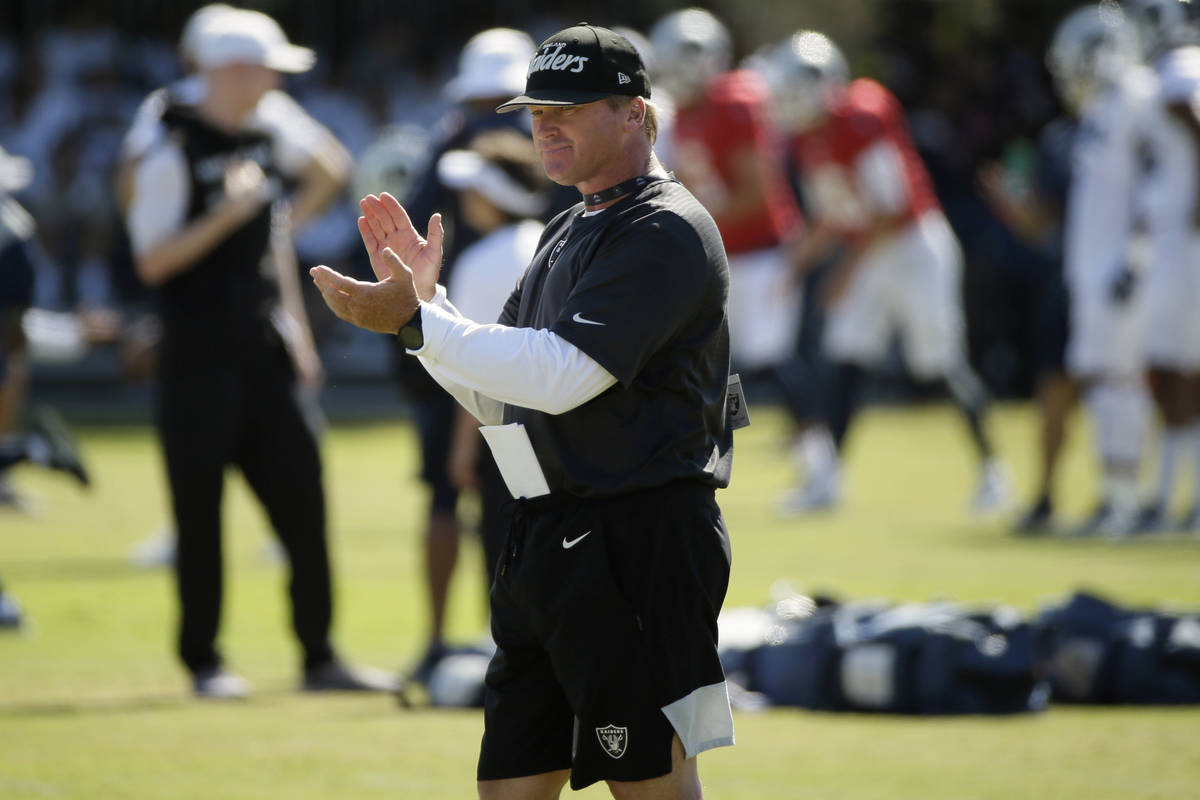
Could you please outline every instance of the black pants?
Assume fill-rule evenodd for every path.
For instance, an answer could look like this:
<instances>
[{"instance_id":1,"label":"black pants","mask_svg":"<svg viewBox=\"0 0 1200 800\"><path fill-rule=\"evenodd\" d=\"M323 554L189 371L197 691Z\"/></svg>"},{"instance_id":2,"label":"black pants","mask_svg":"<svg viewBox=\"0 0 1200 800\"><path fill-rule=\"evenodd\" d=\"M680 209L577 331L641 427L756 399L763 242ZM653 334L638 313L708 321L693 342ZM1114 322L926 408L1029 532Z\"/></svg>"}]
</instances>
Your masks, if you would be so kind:
<instances>
[{"instance_id":1,"label":"black pants","mask_svg":"<svg viewBox=\"0 0 1200 800\"><path fill-rule=\"evenodd\" d=\"M178 543L175 571L181 612L177 652L191 672L221 664L216 641L221 614L223 587L221 512L225 467L236 465L263 506L289 558L292 625L303 649L305 666L313 666L333 657L328 637L332 615L331 582L325 531L325 504L316 431L297 396L292 365L280 341L268 336L265 341L253 342L216 357L212 347L167 342L161 358L158 421L172 499Z\"/></svg>"}]
</instances>

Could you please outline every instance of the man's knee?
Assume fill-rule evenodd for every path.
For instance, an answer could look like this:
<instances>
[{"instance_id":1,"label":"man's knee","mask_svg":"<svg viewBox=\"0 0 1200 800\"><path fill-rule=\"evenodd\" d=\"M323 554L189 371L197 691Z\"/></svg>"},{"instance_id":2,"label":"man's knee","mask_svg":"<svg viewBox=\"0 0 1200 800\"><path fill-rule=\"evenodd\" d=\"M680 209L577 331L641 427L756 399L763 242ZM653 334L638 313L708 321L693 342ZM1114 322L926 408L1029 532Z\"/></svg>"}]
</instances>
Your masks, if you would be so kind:
<instances>
[{"instance_id":1,"label":"man's knee","mask_svg":"<svg viewBox=\"0 0 1200 800\"><path fill-rule=\"evenodd\" d=\"M688 759L681 741L677 735L672 740L672 771L668 775L644 781L630 782L607 781L608 787L615 800L703 800L702 788L698 774L697 758Z\"/></svg>"},{"instance_id":2,"label":"man's knee","mask_svg":"<svg viewBox=\"0 0 1200 800\"><path fill-rule=\"evenodd\" d=\"M558 771L516 778L477 781L477 792L480 800L557 800L569 777L569 770Z\"/></svg>"}]
</instances>

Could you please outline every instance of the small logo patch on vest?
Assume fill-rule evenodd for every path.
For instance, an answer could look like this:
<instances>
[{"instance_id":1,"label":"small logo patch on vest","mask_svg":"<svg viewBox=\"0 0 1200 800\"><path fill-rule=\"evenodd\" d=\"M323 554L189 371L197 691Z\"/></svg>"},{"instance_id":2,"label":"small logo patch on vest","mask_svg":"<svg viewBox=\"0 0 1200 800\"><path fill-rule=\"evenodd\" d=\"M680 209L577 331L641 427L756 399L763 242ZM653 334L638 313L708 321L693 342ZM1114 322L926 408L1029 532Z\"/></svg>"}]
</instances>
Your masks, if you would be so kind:
<instances>
[{"instance_id":1,"label":"small logo patch on vest","mask_svg":"<svg viewBox=\"0 0 1200 800\"><path fill-rule=\"evenodd\" d=\"M615 759L621 758L626 751L628 740L628 727L609 726L595 728L599 740L606 753Z\"/></svg>"}]
</instances>

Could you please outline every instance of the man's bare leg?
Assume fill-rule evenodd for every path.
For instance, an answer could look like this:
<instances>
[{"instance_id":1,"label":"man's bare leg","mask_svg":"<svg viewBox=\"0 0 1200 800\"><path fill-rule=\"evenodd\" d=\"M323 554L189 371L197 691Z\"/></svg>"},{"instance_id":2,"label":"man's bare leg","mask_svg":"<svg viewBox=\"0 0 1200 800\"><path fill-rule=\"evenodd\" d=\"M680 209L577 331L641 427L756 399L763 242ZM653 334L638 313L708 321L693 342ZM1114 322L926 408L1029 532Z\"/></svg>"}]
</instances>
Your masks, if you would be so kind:
<instances>
[{"instance_id":1,"label":"man's bare leg","mask_svg":"<svg viewBox=\"0 0 1200 800\"><path fill-rule=\"evenodd\" d=\"M478 781L478 795L481 800L557 800L570 775L569 769L517 778L483 781Z\"/></svg>"},{"instance_id":2,"label":"man's bare leg","mask_svg":"<svg viewBox=\"0 0 1200 800\"><path fill-rule=\"evenodd\" d=\"M681 741L675 736L672 745L672 771L666 776L636 782L608 781L608 786L615 800L704 800L695 757L687 760ZM478 782L479 800L557 800L569 777L569 771L564 770L519 778Z\"/></svg>"},{"instance_id":3,"label":"man's bare leg","mask_svg":"<svg viewBox=\"0 0 1200 800\"><path fill-rule=\"evenodd\" d=\"M697 761L695 757L689 759L685 757L685 752L679 737L675 736L672 743L672 771L667 776L635 782L608 781L609 788L615 800L703 800L702 788L698 774Z\"/></svg>"}]
</instances>

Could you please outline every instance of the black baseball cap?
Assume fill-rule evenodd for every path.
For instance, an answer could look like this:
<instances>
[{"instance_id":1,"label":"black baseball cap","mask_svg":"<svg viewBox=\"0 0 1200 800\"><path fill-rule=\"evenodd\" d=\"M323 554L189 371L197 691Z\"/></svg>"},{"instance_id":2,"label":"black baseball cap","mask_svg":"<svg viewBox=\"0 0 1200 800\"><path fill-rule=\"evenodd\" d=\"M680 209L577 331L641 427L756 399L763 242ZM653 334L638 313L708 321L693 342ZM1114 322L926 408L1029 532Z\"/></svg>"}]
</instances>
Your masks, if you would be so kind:
<instances>
[{"instance_id":1,"label":"black baseball cap","mask_svg":"<svg viewBox=\"0 0 1200 800\"><path fill-rule=\"evenodd\" d=\"M607 28L580 23L552 35L539 46L528 68L525 93L497 107L497 111L502 113L530 105L566 106L593 102L614 95L650 97L650 84L644 64L637 50L627 38Z\"/></svg>"}]
</instances>

